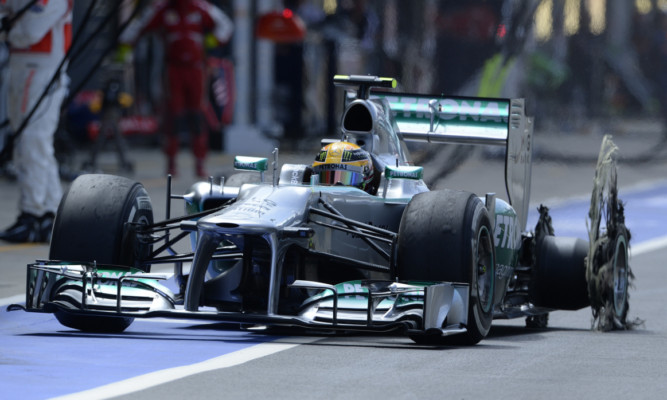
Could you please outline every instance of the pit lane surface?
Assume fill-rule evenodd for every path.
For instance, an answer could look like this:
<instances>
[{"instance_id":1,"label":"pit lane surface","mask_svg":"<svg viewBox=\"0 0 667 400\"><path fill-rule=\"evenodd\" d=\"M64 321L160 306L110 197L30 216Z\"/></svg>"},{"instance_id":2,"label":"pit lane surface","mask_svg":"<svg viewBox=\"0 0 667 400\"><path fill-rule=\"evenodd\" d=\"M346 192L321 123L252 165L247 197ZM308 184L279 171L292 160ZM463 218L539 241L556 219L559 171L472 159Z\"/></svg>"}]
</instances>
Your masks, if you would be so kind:
<instances>
[{"instance_id":1,"label":"pit lane surface","mask_svg":"<svg viewBox=\"0 0 667 400\"><path fill-rule=\"evenodd\" d=\"M621 191L621 197L627 204L627 223L633 233L631 264L636 276L636 289L632 290L630 317L646 319L644 326L634 331L599 334L590 330L590 310L552 313L548 330L526 330L522 320L495 321L489 336L478 345L470 348L417 346L405 337L354 335L274 338L246 333L220 325L175 321L137 321L122 335L86 335L62 327L49 315L0 311L0 392L3 398L45 398L75 393L71 398L180 398L187 397L300 398L419 397L481 398L660 398L667 388L663 372L667 366L667 325L662 301L667 293L663 259L667 256L664 244L667 182L643 171L627 171L630 189ZM578 179L552 179L553 190L536 191L534 178L535 205L549 198L562 199L551 206L557 235L564 235L569 225L585 225L588 192L579 189ZM2 246L0 256L3 278L0 284L2 302L16 301L24 289L25 263L49 254L45 246ZM473 162L470 171L462 170L447 183L456 188L456 179L468 182L479 176ZM558 176L561 168L547 166L534 172L534 176ZM638 188L633 174L650 179ZM587 166L581 168L589 182L593 169ZM159 204L159 194L151 194L155 204Z\"/></svg>"}]
</instances>

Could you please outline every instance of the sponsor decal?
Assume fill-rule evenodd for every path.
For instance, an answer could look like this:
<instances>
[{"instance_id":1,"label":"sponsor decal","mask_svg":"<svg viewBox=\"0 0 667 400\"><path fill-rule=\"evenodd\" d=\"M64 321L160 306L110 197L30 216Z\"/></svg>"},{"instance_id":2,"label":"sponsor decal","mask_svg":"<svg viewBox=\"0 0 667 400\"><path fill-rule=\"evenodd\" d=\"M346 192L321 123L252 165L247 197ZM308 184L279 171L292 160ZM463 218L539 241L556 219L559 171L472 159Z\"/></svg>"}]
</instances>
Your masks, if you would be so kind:
<instances>
[{"instance_id":1,"label":"sponsor decal","mask_svg":"<svg viewBox=\"0 0 667 400\"><path fill-rule=\"evenodd\" d=\"M509 153L509 160L515 164L531 164L531 157L530 140L525 136L521 138L521 143L519 149L515 152Z\"/></svg>"},{"instance_id":2,"label":"sponsor decal","mask_svg":"<svg viewBox=\"0 0 667 400\"><path fill-rule=\"evenodd\" d=\"M106 270L97 270L97 278L95 281L95 288L96 290L100 288L100 286L109 286L116 287L118 282L117 280L124 276L132 274L137 271ZM133 280L130 279L123 281L123 287L137 287L137 283Z\"/></svg>"},{"instance_id":3,"label":"sponsor decal","mask_svg":"<svg viewBox=\"0 0 667 400\"><path fill-rule=\"evenodd\" d=\"M505 280L510 278L513 272L517 259L516 260L517 251L520 245L520 232L517 227L516 216L511 214L501 214L496 214L496 219L494 241L496 249L496 278L499 280Z\"/></svg>"},{"instance_id":4,"label":"sponsor decal","mask_svg":"<svg viewBox=\"0 0 667 400\"><path fill-rule=\"evenodd\" d=\"M293 184L300 184L301 182L301 178L300 180L301 174L302 173L303 173L304 168L300 168L302 169L298 169L292 170L291 174L290 183Z\"/></svg>"},{"instance_id":5,"label":"sponsor decal","mask_svg":"<svg viewBox=\"0 0 667 400\"><path fill-rule=\"evenodd\" d=\"M141 210L152 210L152 207L151 202L149 196L138 196L137 199L138 208Z\"/></svg>"},{"instance_id":6,"label":"sponsor decal","mask_svg":"<svg viewBox=\"0 0 667 400\"><path fill-rule=\"evenodd\" d=\"M343 288L342 293L366 293L367 289L362 287L361 283L347 282L342 284Z\"/></svg>"},{"instance_id":7,"label":"sponsor decal","mask_svg":"<svg viewBox=\"0 0 667 400\"><path fill-rule=\"evenodd\" d=\"M503 122L503 115L506 121L508 108L502 109L498 102L490 102L476 101L472 102L466 101L459 101L451 99L442 99L438 104L439 115L442 119L451 120L457 119L464 121L469 120L486 122L484 121Z\"/></svg>"},{"instance_id":8,"label":"sponsor decal","mask_svg":"<svg viewBox=\"0 0 667 400\"><path fill-rule=\"evenodd\" d=\"M346 164L322 164L313 167L314 172L331 171L338 171L342 170L355 172L359 172L359 173L363 172L363 167Z\"/></svg>"},{"instance_id":9,"label":"sponsor decal","mask_svg":"<svg viewBox=\"0 0 667 400\"><path fill-rule=\"evenodd\" d=\"M323 162L326 160L327 152L326 150L321 150L317 155L315 159L316 162Z\"/></svg>"},{"instance_id":10,"label":"sponsor decal","mask_svg":"<svg viewBox=\"0 0 667 400\"><path fill-rule=\"evenodd\" d=\"M253 197L241 203L237 203L237 206L233 208L234 212L247 213L261 217L262 216L277 206L277 203L271 200L264 198Z\"/></svg>"},{"instance_id":11,"label":"sponsor decal","mask_svg":"<svg viewBox=\"0 0 667 400\"><path fill-rule=\"evenodd\" d=\"M400 167L395 167L387 166L385 169L385 177L388 179L408 179L417 180L422 179L423 175L423 168L421 167L404 166Z\"/></svg>"},{"instance_id":12,"label":"sponsor decal","mask_svg":"<svg viewBox=\"0 0 667 400\"><path fill-rule=\"evenodd\" d=\"M483 100L471 99L455 99L451 98L439 99L433 99L424 97L404 96L378 95L378 97L384 97L388 100L395 115L408 118L425 119L430 119L431 114L429 104L432 100L436 100L436 108L438 117L445 120L450 120L488 122L507 122L509 114L509 103L504 101Z\"/></svg>"},{"instance_id":13,"label":"sponsor decal","mask_svg":"<svg viewBox=\"0 0 667 400\"><path fill-rule=\"evenodd\" d=\"M368 288L362 286L361 280L340 283L335 285L339 298L339 307L353 307L360 310L367 308L368 294ZM386 297L380 303L376 304L376 311L382 309L387 309L393 306L402 307L414 305L423 305L423 290L417 289L413 292L403 293ZM307 302L325 301L329 305L333 294L330 289L325 289L308 299ZM416 286L427 286L427 283L415 283Z\"/></svg>"},{"instance_id":14,"label":"sponsor decal","mask_svg":"<svg viewBox=\"0 0 667 400\"><path fill-rule=\"evenodd\" d=\"M103 278L113 279L117 279L127 275L131 275L132 271L107 271L103 270L97 272L97 275L102 277Z\"/></svg>"},{"instance_id":15,"label":"sponsor decal","mask_svg":"<svg viewBox=\"0 0 667 400\"><path fill-rule=\"evenodd\" d=\"M508 249L513 250L518 248L519 238L519 232L516 226L516 217L502 214L497 214L496 219L495 230L496 234L494 239L496 248Z\"/></svg>"},{"instance_id":16,"label":"sponsor decal","mask_svg":"<svg viewBox=\"0 0 667 400\"><path fill-rule=\"evenodd\" d=\"M367 293L368 291L367 289L362 287L361 283L348 282L342 284L343 290L340 290L340 285L337 285L339 293L339 295L343 296L348 299L352 299L365 300L366 297L358 293ZM356 293L356 296L344 296L344 295L350 293Z\"/></svg>"},{"instance_id":17,"label":"sponsor decal","mask_svg":"<svg viewBox=\"0 0 667 400\"><path fill-rule=\"evenodd\" d=\"M266 158L247 157L241 156L236 156L234 162L234 168L240 170L263 171L267 171L268 161Z\"/></svg>"},{"instance_id":18,"label":"sponsor decal","mask_svg":"<svg viewBox=\"0 0 667 400\"><path fill-rule=\"evenodd\" d=\"M328 152L332 157L341 157L343 149L339 146L335 144L330 146L329 145Z\"/></svg>"},{"instance_id":19,"label":"sponsor decal","mask_svg":"<svg viewBox=\"0 0 667 400\"><path fill-rule=\"evenodd\" d=\"M356 149L352 150L344 150L341 158L343 162L347 162L360 161L367 160L367 154L364 150L360 149Z\"/></svg>"}]
</instances>

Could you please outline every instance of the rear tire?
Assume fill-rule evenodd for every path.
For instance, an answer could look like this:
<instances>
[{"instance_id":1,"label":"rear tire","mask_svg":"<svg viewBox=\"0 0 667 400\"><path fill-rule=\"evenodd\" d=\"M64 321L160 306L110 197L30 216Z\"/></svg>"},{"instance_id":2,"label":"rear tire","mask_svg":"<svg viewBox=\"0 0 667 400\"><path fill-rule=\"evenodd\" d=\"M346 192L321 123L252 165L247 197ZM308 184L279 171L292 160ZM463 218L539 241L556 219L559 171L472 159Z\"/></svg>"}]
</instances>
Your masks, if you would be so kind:
<instances>
[{"instance_id":1,"label":"rear tire","mask_svg":"<svg viewBox=\"0 0 667 400\"><path fill-rule=\"evenodd\" d=\"M421 193L413 197L403 214L399 229L397 265L399 279L404 280L460 282L469 284L469 299L467 333L446 337L438 336L415 336L411 338L416 342L422 344L452 344L475 345L489 333L493 315L493 303L495 284L495 251L491 221L487 210L480 199L471 193L451 190L438 191Z\"/></svg>"},{"instance_id":2,"label":"rear tire","mask_svg":"<svg viewBox=\"0 0 667 400\"><path fill-rule=\"evenodd\" d=\"M597 311L594 315L597 321L596 328L603 331L614 329L627 329L634 325L626 320L629 309L629 298L628 291L632 275L629 264L628 249L629 234L622 224L613 238L614 239L600 245L596 250L594 258L600 267L596 276L589 280L588 284L589 294L594 292L598 296L591 296Z\"/></svg>"},{"instance_id":3,"label":"rear tire","mask_svg":"<svg viewBox=\"0 0 667 400\"><path fill-rule=\"evenodd\" d=\"M614 310L614 317L617 324L625 325L629 308L628 299L629 277L630 273L628 259L628 233L624 227L617 235L612 267L613 275L612 302Z\"/></svg>"},{"instance_id":4,"label":"rear tire","mask_svg":"<svg viewBox=\"0 0 667 400\"><path fill-rule=\"evenodd\" d=\"M139 268L141 260L147 258L151 251L151 245L140 243L132 230L127 229L127 223L149 225L153 223L153 213L149 196L141 184L123 177L97 174L79 176L73 183L61 201L54 223L49 258L55 260L121 265ZM87 332L123 332L132 322L134 318L78 315L58 310L55 315L59 322L65 326Z\"/></svg>"},{"instance_id":5,"label":"rear tire","mask_svg":"<svg viewBox=\"0 0 667 400\"><path fill-rule=\"evenodd\" d=\"M585 274L585 259L588 253L588 243L580 238L545 236L536 244L536 264L534 268L529 295L530 302L540 307L564 310L577 310L590 305Z\"/></svg>"},{"instance_id":6,"label":"rear tire","mask_svg":"<svg viewBox=\"0 0 667 400\"><path fill-rule=\"evenodd\" d=\"M628 248L631 236L625 224L624 205L618 197L616 162L618 149L611 140L611 136L607 135L603 140L597 164L593 190L589 212L589 241L590 245L586 267L586 278L593 317L593 329L604 331L619 329L630 329L639 324L641 320L627 321L629 306L628 289L634 276L629 265Z\"/></svg>"}]
</instances>

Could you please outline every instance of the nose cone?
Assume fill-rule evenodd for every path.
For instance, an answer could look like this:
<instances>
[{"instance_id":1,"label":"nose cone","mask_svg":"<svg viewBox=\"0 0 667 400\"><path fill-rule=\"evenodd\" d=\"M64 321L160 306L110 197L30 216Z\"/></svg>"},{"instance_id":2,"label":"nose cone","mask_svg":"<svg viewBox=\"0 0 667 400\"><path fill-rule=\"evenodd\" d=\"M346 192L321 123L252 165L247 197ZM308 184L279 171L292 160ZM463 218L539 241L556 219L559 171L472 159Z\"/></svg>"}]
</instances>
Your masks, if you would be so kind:
<instances>
[{"instance_id":1,"label":"nose cone","mask_svg":"<svg viewBox=\"0 0 667 400\"><path fill-rule=\"evenodd\" d=\"M234 204L216 213L201 219L197 224L199 230L210 231L226 234L261 234L273 232L305 222L310 196L312 192L310 187L261 185L249 188L242 193Z\"/></svg>"}]
</instances>

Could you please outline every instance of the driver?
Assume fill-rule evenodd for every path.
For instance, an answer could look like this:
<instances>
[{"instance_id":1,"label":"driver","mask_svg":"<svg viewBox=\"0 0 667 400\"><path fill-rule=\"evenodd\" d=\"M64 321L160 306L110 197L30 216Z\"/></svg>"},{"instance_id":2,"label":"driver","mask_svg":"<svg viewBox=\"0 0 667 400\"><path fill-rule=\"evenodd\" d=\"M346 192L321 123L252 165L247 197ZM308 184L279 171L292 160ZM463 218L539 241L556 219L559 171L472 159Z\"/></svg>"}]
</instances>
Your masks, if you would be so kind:
<instances>
[{"instance_id":1,"label":"driver","mask_svg":"<svg viewBox=\"0 0 667 400\"><path fill-rule=\"evenodd\" d=\"M376 188L373 184L374 172L373 164L369 153L362 149L358 145L347 142L342 141L329 144L322 148L316 157L312 167L313 173L318 175L320 184L327 185L336 185L353 186L372 194L375 192Z\"/></svg>"}]
</instances>

